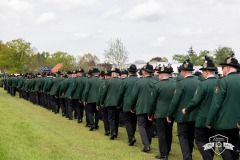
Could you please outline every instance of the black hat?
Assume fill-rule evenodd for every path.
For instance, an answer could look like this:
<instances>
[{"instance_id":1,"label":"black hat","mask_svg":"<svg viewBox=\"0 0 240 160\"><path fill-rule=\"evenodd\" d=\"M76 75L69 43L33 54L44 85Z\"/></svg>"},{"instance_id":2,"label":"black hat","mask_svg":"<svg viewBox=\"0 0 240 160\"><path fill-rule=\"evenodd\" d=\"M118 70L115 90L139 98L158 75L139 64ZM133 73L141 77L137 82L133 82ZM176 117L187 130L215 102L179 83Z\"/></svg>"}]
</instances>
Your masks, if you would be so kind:
<instances>
[{"instance_id":1,"label":"black hat","mask_svg":"<svg viewBox=\"0 0 240 160\"><path fill-rule=\"evenodd\" d=\"M215 74L216 74L220 73L218 72L218 68L216 66Z\"/></svg>"},{"instance_id":2,"label":"black hat","mask_svg":"<svg viewBox=\"0 0 240 160\"><path fill-rule=\"evenodd\" d=\"M168 64L169 68L168 66L170 73L170 74L174 72L172 65L170 63Z\"/></svg>"},{"instance_id":3,"label":"black hat","mask_svg":"<svg viewBox=\"0 0 240 160\"><path fill-rule=\"evenodd\" d=\"M226 58L223 63L222 63L219 65L231 66L235 68L239 68L238 60L234 58L234 52L231 56Z\"/></svg>"},{"instance_id":4,"label":"black hat","mask_svg":"<svg viewBox=\"0 0 240 160\"><path fill-rule=\"evenodd\" d=\"M72 74L72 71L67 71L67 74Z\"/></svg>"},{"instance_id":5,"label":"black hat","mask_svg":"<svg viewBox=\"0 0 240 160\"><path fill-rule=\"evenodd\" d=\"M64 78L68 78L67 74L64 74L63 76Z\"/></svg>"},{"instance_id":6,"label":"black hat","mask_svg":"<svg viewBox=\"0 0 240 160\"><path fill-rule=\"evenodd\" d=\"M138 71L136 66L137 65L133 64L132 65L131 64L129 68L126 69L130 72L137 72Z\"/></svg>"},{"instance_id":7,"label":"black hat","mask_svg":"<svg viewBox=\"0 0 240 160\"><path fill-rule=\"evenodd\" d=\"M153 66L148 63L143 67L143 71L144 70L149 73L153 73L154 72L153 67Z\"/></svg>"},{"instance_id":8,"label":"black hat","mask_svg":"<svg viewBox=\"0 0 240 160\"><path fill-rule=\"evenodd\" d=\"M119 73L120 75L120 70L117 68L115 68L110 71L112 72Z\"/></svg>"},{"instance_id":9,"label":"black hat","mask_svg":"<svg viewBox=\"0 0 240 160\"><path fill-rule=\"evenodd\" d=\"M122 76L124 74L128 75L128 71L126 70L122 70L121 73Z\"/></svg>"},{"instance_id":10,"label":"black hat","mask_svg":"<svg viewBox=\"0 0 240 160\"><path fill-rule=\"evenodd\" d=\"M205 57L205 61L202 68L198 69L201 70L206 70L215 71L216 69L216 68L214 64L210 58L206 56Z\"/></svg>"},{"instance_id":11,"label":"black hat","mask_svg":"<svg viewBox=\"0 0 240 160\"><path fill-rule=\"evenodd\" d=\"M198 76L202 75L202 73L198 71L197 71L192 75Z\"/></svg>"},{"instance_id":12,"label":"black hat","mask_svg":"<svg viewBox=\"0 0 240 160\"><path fill-rule=\"evenodd\" d=\"M72 74L76 74L77 72L78 71L74 70L73 69Z\"/></svg>"},{"instance_id":13,"label":"black hat","mask_svg":"<svg viewBox=\"0 0 240 160\"><path fill-rule=\"evenodd\" d=\"M56 74L61 74L61 72L59 71L57 71Z\"/></svg>"},{"instance_id":14,"label":"black hat","mask_svg":"<svg viewBox=\"0 0 240 160\"><path fill-rule=\"evenodd\" d=\"M81 68L80 68L75 72L80 73L84 73L84 70Z\"/></svg>"},{"instance_id":15,"label":"black hat","mask_svg":"<svg viewBox=\"0 0 240 160\"><path fill-rule=\"evenodd\" d=\"M101 71L100 74L102 76L106 75L105 74L105 71Z\"/></svg>"},{"instance_id":16,"label":"black hat","mask_svg":"<svg viewBox=\"0 0 240 160\"><path fill-rule=\"evenodd\" d=\"M170 68L170 64L169 63L167 67L164 66L164 65L161 67L159 67L158 73L166 73L170 74L171 72Z\"/></svg>"},{"instance_id":17,"label":"black hat","mask_svg":"<svg viewBox=\"0 0 240 160\"><path fill-rule=\"evenodd\" d=\"M177 67L179 74L181 72L182 66L180 65L181 66Z\"/></svg>"},{"instance_id":18,"label":"black hat","mask_svg":"<svg viewBox=\"0 0 240 160\"><path fill-rule=\"evenodd\" d=\"M105 76L111 76L111 70L108 70L106 74L105 72Z\"/></svg>"},{"instance_id":19,"label":"black hat","mask_svg":"<svg viewBox=\"0 0 240 160\"><path fill-rule=\"evenodd\" d=\"M194 71L193 66L193 65L190 61L189 59L188 59L184 61L181 67L181 70Z\"/></svg>"},{"instance_id":20,"label":"black hat","mask_svg":"<svg viewBox=\"0 0 240 160\"><path fill-rule=\"evenodd\" d=\"M90 70L92 69L88 70L87 74L90 75L92 75L92 70Z\"/></svg>"},{"instance_id":21,"label":"black hat","mask_svg":"<svg viewBox=\"0 0 240 160\"><path fill-rule=\"evenodd\" d=\"M93 73L99 73L100 72L98 68L93 68L92 74Z\"/></svg>"},{"instance_id":22,"label":"black hat","mask_svg":"<svg viewBox=\"0 0 240 160\"><path fill-rule=\"evenodd\" d=\"M161 66L161 64L160 64L156 66L154 70L155 71L159 71L159 70Z\"/></svg>"}]
</instances>

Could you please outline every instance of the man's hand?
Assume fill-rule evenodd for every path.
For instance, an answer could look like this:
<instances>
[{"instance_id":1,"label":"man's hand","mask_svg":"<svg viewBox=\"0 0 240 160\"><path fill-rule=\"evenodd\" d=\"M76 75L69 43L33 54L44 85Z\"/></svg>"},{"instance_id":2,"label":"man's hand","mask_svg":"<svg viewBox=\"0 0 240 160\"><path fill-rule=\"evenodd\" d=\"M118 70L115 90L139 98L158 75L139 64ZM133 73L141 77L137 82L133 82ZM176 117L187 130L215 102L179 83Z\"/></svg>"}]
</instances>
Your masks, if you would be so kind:
<instances>
[{"instance_id":1,"label":"man's hand","mask_svg":"<svg viewBox=\"0 0 240 160\"><path fill-rule=\"evenodd\" d=\"M148 116L148 120L151 121L153 120L153 116Z\"/></svg>"},{"instance_id":2,"label":"man's hand","mask_svg":"<svg viewBox=\"0 0 240 160\"><path fill-rule=\"evenodd\" d=\"M87 102L85 101L83 103L85 107L87 104Z\"/></svg>"},{"instance_id":3,"label":"man's hand","mask_svg":"<svg viewBox=\"0 0 240 160\"><path fill-rule=\"evenodd\" d=\"M240 130L240 122L239 123L238 121L237 126Z\"/></svg>"},{"instance_id":4,"label":"man's hand","mask_svg":"<svg viewBox=\"0 0 240 160\"><path fill-rule=\"evenodd\" d=\"M133 110L131 110L131 113L135 113L135 111Z\"/></svg>"},{"instance_id":5,"label":"man's hand","mask_svg":"<svg viewBox=\"0 0 240 160\"><path fill-rule=\"evenodd\" d=\"M182 114L185 115L186 115L186 108L183 108L182 110Z\"/></svg>"},{"instance_id":6,"label":"man's hand","mask_svg":"<svg viewBox=\"0 0 240 160\"><path fill-rule=\"evenodd\" d=\"M172 122L171 118L168 117L166 118L168 123L171 123Z\"/></svg>"},{"instance_id":7,"label":"man's hand","mask_svg":"<svg viewBox=\"0 0 240 160\"><path fill-rule=\"evenodd\" d=\"M96 109L99 111L101 107L100 106L96 106Z\"/></svg>"},{"instance_id":8,"label":"man's hand","mask_svg":"<svg viewBox=\"0 0 240 160\"><path fill-rule=\"evenodd\" d=\"M208 129L211 129L211 126L207 126Z\"/></svg>"}]
</instances>

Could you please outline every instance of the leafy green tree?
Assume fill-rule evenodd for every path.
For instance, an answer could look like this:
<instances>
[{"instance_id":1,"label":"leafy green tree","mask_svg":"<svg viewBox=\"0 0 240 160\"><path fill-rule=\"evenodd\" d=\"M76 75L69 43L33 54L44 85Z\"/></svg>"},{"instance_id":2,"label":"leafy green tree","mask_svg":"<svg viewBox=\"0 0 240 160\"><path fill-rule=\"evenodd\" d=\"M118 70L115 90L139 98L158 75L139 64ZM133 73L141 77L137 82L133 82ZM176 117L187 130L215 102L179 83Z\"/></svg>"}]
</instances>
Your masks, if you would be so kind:
<instances>
[{"instance_id":1,"label":"leafy green tree","mask_svg":"<svg viewBox=\"0 0 240 160\"><path fill-rule=\"evenodd\" d=\"M93 68L100 62L99 58L95 55L90 53L87 53L80 57L78 64L78 68L81 68L87 71L88 70Z\"/></svg>"},{"instance_id":2,"label":"leafy green tree","mask_svg":"<svg viewBox=\"0 0 240 160\"><path fill-rule=\"evenodd\" d=\"M46 66L53 66L53 68L56 64L61 63L63 63L63 67L59 70L64 71L72 70L76 69L76 61L75 57L71 55L66 52L63 52L59 51L57 52L52 54L48 57L46 58L45 63Z\"/></svg>"},{"instance_id":3,"label":"leafy green tree","mask_svg":"<svg viewBox=\"0 0 240 160\"><path fill-rule=\"evenodd\" d=\"M33 50L31 47L31 43L27 42L24 40L20 38L19 39L13 40L6 43L6 48L7 46L8 50L5 54L4 57L5 64L6 63L8 64L6 66L10 73L15 73L26 72L27 70L26 65L30 62L31 58L30 57L32 53L33 55Z\"/></svg>"},{"instance_id":4,"label":"leafy green tree","mask_svg":"<svg viewBox=\"0 0 240 160\"><path fill-rule=\"evenodd\" d=\"M225 58L230 56L234 53L235 53L232 49L232 48L225 46L227 47L220 46L215 50L214 55L214 61L217 66L225 60Z\"/></svg>"}]
</instances>

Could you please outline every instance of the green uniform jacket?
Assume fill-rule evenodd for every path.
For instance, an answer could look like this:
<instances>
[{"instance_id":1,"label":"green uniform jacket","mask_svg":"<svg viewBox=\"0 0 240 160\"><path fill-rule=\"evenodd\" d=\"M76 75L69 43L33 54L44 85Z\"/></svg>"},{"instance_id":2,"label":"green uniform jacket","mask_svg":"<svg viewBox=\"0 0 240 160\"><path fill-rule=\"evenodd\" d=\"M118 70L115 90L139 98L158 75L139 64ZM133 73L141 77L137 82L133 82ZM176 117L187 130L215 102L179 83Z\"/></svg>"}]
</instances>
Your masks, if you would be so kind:
<instances>
[{"instance_id":1,"label":"green uniform jacket","mask_svg":"<svg viewBox=\"0 0 240 160\"><path fill-rule=\"evenodd\" d=\"M44 94L45 93L49 93L49 87L52 85L50 84L52 79L51 77L45 77L45 80L43 81L45 81L43 89Z\"/></svg>"},{"instance_id":2,"label":"green uniform jacket","mask_svg":"<svg viewBox=\"0 0 240 160\"><path fill-rule=\"evenodd\" d=\"M135 84L132 94L132 100L131 109L136 111L136 115L145 114L152 115L151 110L155 104L154 103L154 99L156 96L157 83L159 83L160 82L155 80L150 76L148 77L144 77L138 80Z\"/></svg>"},{"instance_id":3,"label":"green uniform jacket","mask_svg":"<svg viewBox=\"0 0 240 160\"><path fill-rule=\"evenodd\" d=\"M120 88L122 84L122 80L120 78L114 77L113 78L106 80L106 82L104 88L102 92L102 95L100 103L105 105L107 107L112 106L116 106L118 105L119 95Z\"/></svg>"},{"instance_id":4,"label":"green uniform jacket","mask_svg":"<svg viewBox=\"0 0 240 160\"><path fill-rule=\"evenodd\" d=\"M237 128L237 124L240 112L240 82L240 76L236 73L238 72L233 72L228 74L228 75L217 81L216 86L214 90L213 98L209 112L206 124L207 126L211 126L211 125L217 130L232 129Z\"/></svg>"},{"instance_id":5,"label":"green uniform jacket","mask_svg":"<svg viewBox=\"0 0 240 160\"><path fill-rule=\"evenodd\" d=\"M30 86L29 87L30 91L34 91L35 82L35 78L31 78L33 79L30 79L30 85L29 83Z\"/></svg>"},{"instance_id":6,"label":"green uniform jacket","mask_svg":"<svg viewBox=\"0 0 240 160\"><path fill-rule=\"evenodd\" d=\"M86 85L84 93L84 97L83 101L86 101L88 103L96 103L97 101L99 89L101 82L100 78L97 76L93 76L93 77L88 79L87 85Z\"/></svg>"},{"instance_id":7,"label":"green uniform jacket","mask_svg":"<svg viewBox=\"0 0 240 160\"><path fill-rule=\"evenodd\" d=\"M102 97L102 92L105 87L105 82L107 81L103 78L102 80L101 78L101 83L99 88L98 97L96 105L99 106L100 106L100 102ZM107 107L105 105L103 106L100 107L102 108Z\"/></svg>"},{"instance_id":8,"label":"green uniform jacket","mask_svg":"<svg viewBox=\"0 0 240 160\"><path fill-rule=\"evenodd\" d=\"M157 81L159 81L159 75L156 75L152 76L153 79Z\"/></svg>"},{"instance_id":9,"label":"green uniform jacket","mask_svg":"<svg viewBox=\"0 0 240 160\"><path fill-rule=\"evenodd\" d=\"M35 81L34 90L36 92L40 92L42 89L42 79L40 78L35 78L34 81Z\"/></svg>"},{"instance_id":10,"label":"green uniform jacket","mask_svg":"<svg viewBox=\"0 0 240 160\"><path fill-rule=\"evenodd\" d=\"M21 89L22 89L24 84L24 80L22 76L19 76L18 79L18 88Z\"/></svg>"},{"instance_id":11,"label":"green uniform jacket","mask_svg":"<svg viewBox=\"0 0 240 160\"><path fill-rule=\"evenodd\" d=\"M190 113L197 108L199 108L198 109L196 117L195 127L204 128L206 128L206 122L209 111L211 105L212 99L214 92L214 88L216 84L217 80L216 77L209 77L209 78L201 82L196 90L193 98L186 108L186 114L188 114Z\"/></svg>"},{"instance_id":12,"label":"green uniform jacket","mask_svg":"<svg viewBox=\"0 0 240 160\"><path fill-rule=\"evenodd\" d=\"M186 122L195 121L197 109L196 109L189 114L187 115L183 115L182 113L182 109L186 107L192 99L196 90L198 85L201 82L192 76L188 76L182 80L177 82L175 92L174 90L174 95L171 103L170 108L168 112L167 117L173 117L175 114L175 121L178 123Z\"/></svg>"},{"instance_id":13,"label":"green uniform jacket","mask_svg":"<svg viewBox=\"0 0 240 160\"><path fill-rule=\"evenodd\" d=\"M82 76L80 77L78 77L75 79L76 87L75 91L74 91L72 99L79 99L81 102L83 98L82 99L83 93L84 92L87 82L87 78Z\"/></svg>"},{"instance_id":14,"label":"green uniform jacket","mask_svg":"<svg viewBox=\"0 0 240 160\"><path fill-rule=\"evenodd\" d=\"M156 100L156 104L151 112L156 114L156 118L166 118L167 116L168 111L170 107L171 102L173 97L175 88L177 83L169 79L163 79L165 80L160 80L160 81L157 85Z\"/></svg>"},{"instance_id":15,"label":"green uniform jacket","mask_svg":"<svg viewBox=\"0 0 240 160\"><path fill-rule=\"evenodd\" d=\"M61 98L65 98L65 90L67 89L65 89L67 85L68 79L66 78L67 79L63 79L60 83L59 97Z\"/></svg>"},{"instance_id":16,"label":"green uniform jacket","mask_svg":"<svg viewBox=\"0 0 240 160\"><path fill-rule=\"evenodd\" d=\"M74 92L76 87L76 83L75 82L76 78L68 78L68 79L65 90L65 98L70 99L72 99L73 95Z\"/></svg>"},{"instance_id":17,"label":"green uniform jacket","mask_svg":"<svg viewBox=\"0 0 240 160\"><path fill-rule=\"evenodd\" d=\"M12 86L12 77L9 77L7 80L7 84L8 86Z\"/></svg>"},{"instance_id":18,"label":"green uniform jacket","mask_svg":"<svg viewBox=\"0 0 240 160\"><path fill-rule=\"evenodd\" d=\"M17 87L18 85L18 78L14 77L12 79L12 87Z\"/></svg>"},{"instance_id":19,"label":"green uniform jacket","mask_svg":"<svg viewBox=\"0 0 240 160\"><path fill-rule=\"evenodd\" d=\"M119 107L122 102L123 102L123 112L127 112L131 111L131 107L132 93L135 83L140 79L135 75L131 75L133 76L129 76L128 78L124 79L120 90L120 93L118 105Z\"/></svg>"},{"instance_id":20,"label":"green uniform jacket","mask_svg":"<svg viewBox=\"0 0 240 160\"><path fill-rule=\"evenodd\" d=\"M50 91L50 95L53 96L58 96L59 94L60 87L60 83L62 80L62 78L58 77L54 78L53 78L51 82L53 83Z\"/></svg>"},{"instance_id":21,"label":"green uniform jacket","mask_svg":"<svg viewBox=\"0 0 240 160\"><path fill-rule=\"evenodd\" d=\"M30 91L30 80L29 79L25 79L24 82L24 87L23 87L25 91Z\"/></svg>"}]
</instances>

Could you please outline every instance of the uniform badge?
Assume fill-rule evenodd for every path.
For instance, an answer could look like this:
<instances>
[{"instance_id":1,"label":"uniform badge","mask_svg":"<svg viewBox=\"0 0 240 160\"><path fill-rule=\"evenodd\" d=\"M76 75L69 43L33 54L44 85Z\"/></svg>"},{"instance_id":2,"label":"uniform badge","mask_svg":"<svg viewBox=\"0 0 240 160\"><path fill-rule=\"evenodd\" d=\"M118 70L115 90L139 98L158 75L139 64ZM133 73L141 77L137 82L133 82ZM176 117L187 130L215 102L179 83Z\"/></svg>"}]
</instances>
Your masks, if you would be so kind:
<instances>
[{"instance_id":1,"label":"uniform badge","mask_svg":"<svg viewBox=\"0 0 240 160\"><path fill-rule=\"evenodd\" d=\"M207 63L205 62L203 66L203 68L207 68Z\"/></svg>"},{"instance_id":2,"label":"uniform badge","mask_svg":"<svg viewBox=\"0 0 240 160\"><path fill-rule=\"evenodd\" d=\"M227 64L230 64L231 62L231 58L227 59Z\"/></svg>"},{"instance_id":3,"label":"uniform badge","mask_svg":"<svg viewBox=\"0 0 240 160\"><path fill-rule=\"evenodd\" d=\"M215 87L214 92L217 93L219 92L219 88L217 87Z\"/></svg>"},{"instance_id":4,"label":"uniform badge","mask_svg":"<svg viewBox=\"0 0 240 160\"><path fill-rule=\"evenodd\" d=\"M184 66L184 68L187 68L188 67L188 63L185 63Z\"/></svg>"},{"instance_id":5,"label":"uniform badge","mask_svg":"<svg viewBox=\"0 0 240 160\"><path fill-rule=\"evenodd\" d=\"M198 89L196 89L195 94L198 94Z\"/></svg>"}]
</instances>

